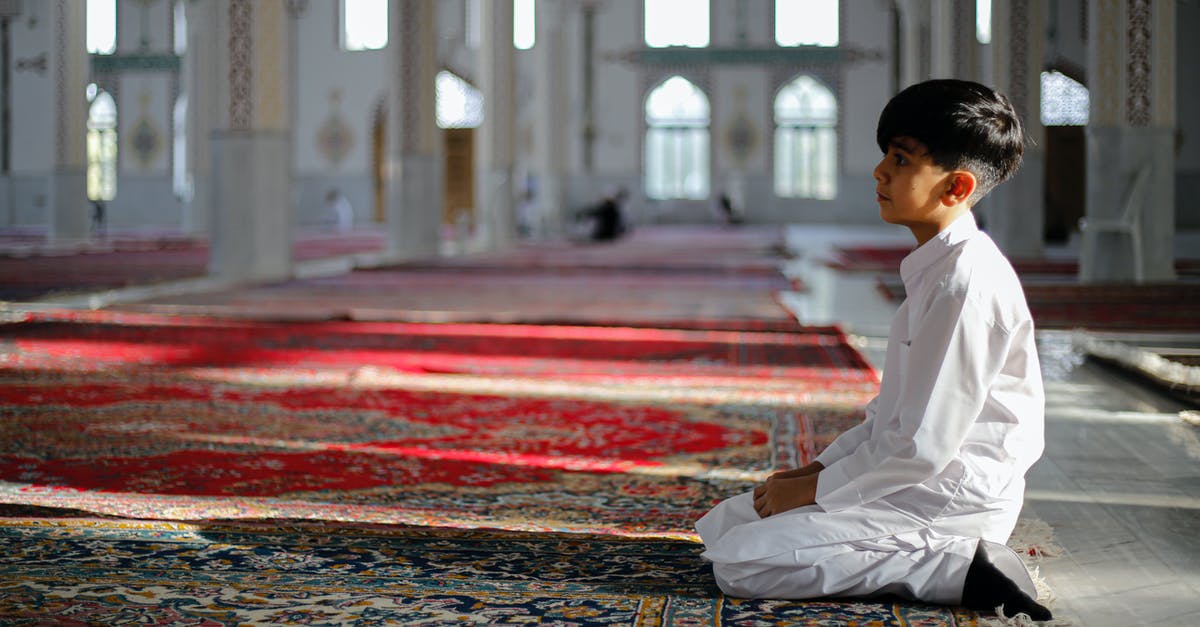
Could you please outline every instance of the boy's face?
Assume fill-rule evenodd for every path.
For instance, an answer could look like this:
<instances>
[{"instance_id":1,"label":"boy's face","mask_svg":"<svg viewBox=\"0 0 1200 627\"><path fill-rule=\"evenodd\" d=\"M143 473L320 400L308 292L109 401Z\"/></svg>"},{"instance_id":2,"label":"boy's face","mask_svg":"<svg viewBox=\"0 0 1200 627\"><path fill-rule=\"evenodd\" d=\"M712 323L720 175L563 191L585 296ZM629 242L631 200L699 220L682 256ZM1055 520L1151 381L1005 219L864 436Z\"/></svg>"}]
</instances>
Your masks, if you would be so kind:
<instances>
[{"instance_id":1,"label":"boy's face","mask_svg":"<svg viewBox=\"0 0 1200 627\"><path fill-rule=\"evenodd\" d=\"M961 208L947 206L942 200L950 185L951 173L934 163L925 146L913 138L903 136L892 139L884 156L873 172L877 185L876 191L881 217L886 222L909 227L920 244L934 236L963 212Z\"/></svg>"}]
</instances>

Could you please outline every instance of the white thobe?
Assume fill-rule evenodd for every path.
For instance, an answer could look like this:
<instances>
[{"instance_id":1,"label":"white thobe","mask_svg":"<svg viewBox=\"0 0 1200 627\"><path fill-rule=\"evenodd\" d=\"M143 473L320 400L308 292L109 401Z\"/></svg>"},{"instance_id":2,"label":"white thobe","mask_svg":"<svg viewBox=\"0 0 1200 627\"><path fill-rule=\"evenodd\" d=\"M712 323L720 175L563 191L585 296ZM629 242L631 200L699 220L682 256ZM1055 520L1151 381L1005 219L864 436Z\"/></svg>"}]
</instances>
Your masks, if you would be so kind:
<instances>
[{"instance_id":1,"label":"white thobe","mask_svg":"<svg viewBox=\"0 0 1200 627\"><path fill-rule=\"evenodd\" d=\"M817 480L816 504L761 519L754 510L752 493L740 494L717 505L696 523L719 586L730 596L793 599L890 593L936 603L959 603L966 573L981 538L993 552L1009 538L1023 502L1025 473L1043 451L1044 394L1031 317L1016 273L990 238L978 229L969 211L901 261L900 270L907 294L891 325L880 392L867 406L865 420L842 434L815 459L825 466ZM1000 546L1002 569L1028 591L1031 587L1019 558Z\"/></svg>"}]
</instances>

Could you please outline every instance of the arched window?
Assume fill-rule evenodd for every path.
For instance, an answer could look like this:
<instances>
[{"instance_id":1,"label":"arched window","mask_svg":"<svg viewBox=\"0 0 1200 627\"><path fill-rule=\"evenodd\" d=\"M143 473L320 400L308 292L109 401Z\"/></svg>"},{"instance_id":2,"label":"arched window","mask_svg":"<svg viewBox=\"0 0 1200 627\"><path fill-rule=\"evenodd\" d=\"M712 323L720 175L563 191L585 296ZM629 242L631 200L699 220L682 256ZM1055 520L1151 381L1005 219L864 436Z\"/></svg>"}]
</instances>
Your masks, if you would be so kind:
<instances>
[{"instance_id":1,"label":"arched window","mask_svg":"<svg viewBox=\"0 0 1200 627\"><path fill-rule=\"evenodd\" d=\"M1044 126L1086 126L1089 118L1089 91L1084 85L1057 71L1049 71L1041 73L1041 119Z\"/></svg>"},{"instance_id":2,"label":"arched window","mask_svg":"<svg viewBox=\"0 0 1200 627\"><path fill-rule=\"evenodd\" d=\"M483 118L483 101L481 93L474 87L453 73L441 70L436 77L435 89L436 93L436 121L439 128L475 128L481 125Z\"/></svg>"},{"instance_id":3,"label":"arched window","mask_svg":"<svg viewBox=\"0 0 1200 627\"><path fill-rule=\"evenodd\" d=\"M803 45L832 47L839 45L839 19L838 0L775 0L775 38L778 45L790 47Z\"/></svg>"},{"instance_id":4,"label":"arched window","mask_svg":"<svg viewBox=\"0 0 1200 627\"><path fill-rule=\"evenodd\" d=\"M340 45L343 50L352 51L380 50L388 45L388 0L341 0L341 30Z\"/></svg>"},{"instance_id":5,"label":"arched window","mask_svg":"<svg viewBox=\"0 0 1200 627\"><path fill-rule=\"evenodd\" d=\"M778 197L832 199L836 197L837 161L837 102L832 92L810 76L802 75L780 89L774 104L776 129L775 134L775 192Z\"/></svg>"},{"instance_id":6,"label":"arched window","mask_svg":"<svg viewBox=\"0 0 1200 627\"><path fill-rule=\"evenodd\" d=\"M674 46L699 47L708 47L710 40L710 21L709 0L644 0L644 39L647 46L656 48Z\"/></svg>"},{"instance_id":7,"label":"arched window","mask_svg":"<svg viewBox=\"0 0 1200 627\"><path fill-rule=\"evenodd\" d=\"M710 105L704 93L694 84L679 76L672 76L650 92L645 105L647 132L645 140L645 189L647 197L655 199L685 198L690 199L703 199L708 197L710 189Z\"/></svg>"},{"instance_id":8,"label":"arched window","mask_svg":"<svg viewBox=\"0 0 1200 627\"><path fill-rule=\"evenodd\" d=\"M117 110L114 99L107 92L98 89L89 85L89 95L92 96L88 115L86 148L87 152L87 197L92 200L110 201L115 198L117 182Z\"/></svg>"}]
</instances>

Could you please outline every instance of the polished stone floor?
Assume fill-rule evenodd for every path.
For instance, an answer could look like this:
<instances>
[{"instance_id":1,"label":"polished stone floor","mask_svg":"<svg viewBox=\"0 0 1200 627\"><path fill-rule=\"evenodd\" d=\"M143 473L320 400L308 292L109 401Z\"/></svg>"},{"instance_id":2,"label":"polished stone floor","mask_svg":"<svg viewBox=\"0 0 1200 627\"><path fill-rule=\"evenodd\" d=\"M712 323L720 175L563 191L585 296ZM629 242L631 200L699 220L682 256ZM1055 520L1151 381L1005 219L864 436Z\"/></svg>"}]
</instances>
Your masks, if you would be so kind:
<instances>
[{"instance_id":1,"label":"polished stone floor","mask_svg":"<svg viewBox=\"0 0 1200 627\"><path fill-rule=\"evenodd\" d=\"M1029 474L1025 511L1051 526L1060 554L1041 559L1040 571L1055 595L1053 607L1059 617L1086 627L1171 626L1200 625L1200 427L1183 419L1188 407L1125 374L1088 360L1073 348L1068 332L1041 332L1039 341L1047 392L1046 452ZM837 322L845 325L871 360L880 365L886 345L887 322L895 308L875 291L874 273L843 272L827 267L822 261L833 242L904 242L908 234L884 228L795 227L788 232L789 245L801 254L788 271L806 282L811 292L793 295L785 301L806 322Z\"/></svg>"}]
</instances>

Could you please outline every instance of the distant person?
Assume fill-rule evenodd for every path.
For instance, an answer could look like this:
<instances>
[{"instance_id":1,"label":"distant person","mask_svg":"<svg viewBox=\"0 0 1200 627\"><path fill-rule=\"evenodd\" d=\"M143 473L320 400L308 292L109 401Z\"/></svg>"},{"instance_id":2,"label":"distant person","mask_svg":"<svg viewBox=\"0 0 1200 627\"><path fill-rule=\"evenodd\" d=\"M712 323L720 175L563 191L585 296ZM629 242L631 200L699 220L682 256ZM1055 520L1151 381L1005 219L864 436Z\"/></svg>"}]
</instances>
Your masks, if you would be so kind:
<instances>
[{"instance_id":1,"label":"distant person","mask_svg":"<svg viewBox=\"0 0 1200 627\"><path fill-rule=\"evenodd\" d=\"M729 194L723 192L718 196L716 206L719 219L726 225L737 225L743 223L742 212L740 208L735 206Z\"/></svg>"},{"instance_id":2,"label":"distant person","mask_svg":"<svg viewBox=\"0 0 1200 627\"><path fill-rule=\"evenodd\" d=\"M104 236L106 233L106 206L104 201L99 199L92 200L91 225L92 234L96 236Z\"/></svg>"},{"instance_id":3,"label":"distant person","mask_svg":"<svg viewBox=\"0 0 1200 627\"><path fill-rule=\"evenodd\" d=\"M353 208L343 193L339 190L335 189L331 189L327 193L325 200L326 213L330 218L335 230L340 233L349 232L353 227L354 219Z\"/></svg>"},{"instance_id":4,"label":"distant person","mask_svg":"<svg viewBox=\"0 0 1200 627\"><path fill-rule=\"evenodd\" d=\"M628 195L627 189L620 187L608 193L602 201L594 207L580 212L579 217L591 219L592 223L589 240L599 242L612 241L627 233L629 229L623 214L623 204Z\"/></svg>"},{"instance_id":5,"label":"distant person","mask_svg":"<svg viewBox=\"0 0 1200 627\"><path fill-rule=\"evenodd\" d=\"M806 467L776 472L756 488L719 503L695 524L720 587L729 596L789 599L897 595L931 603L957 605L989 613L1002 606L1006 618L1022 614L1041 621L1052 619L1051 612L1037 602L1034 585L1020 557L1006 546L1024 502L1025 474L1044 448L1044 392L1031 316L1017 274L994 242L977 227L971 209L989 190L1015 173L1023 155L1024 133L1012 103L986 86L961 80L935 80L914 85L897 94L884 108L877 125L877 142L884 156L873 172L882 220L909 228L919 246L903 260L900 270L908 295L893 319L879 393L866 407L864 421L840 435Z\"/></svg>"}]
</instances>

